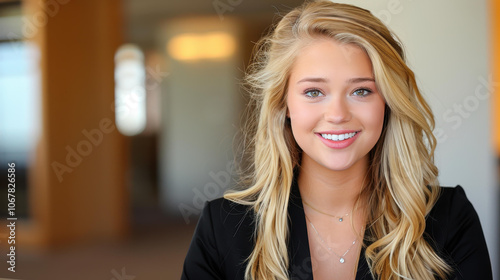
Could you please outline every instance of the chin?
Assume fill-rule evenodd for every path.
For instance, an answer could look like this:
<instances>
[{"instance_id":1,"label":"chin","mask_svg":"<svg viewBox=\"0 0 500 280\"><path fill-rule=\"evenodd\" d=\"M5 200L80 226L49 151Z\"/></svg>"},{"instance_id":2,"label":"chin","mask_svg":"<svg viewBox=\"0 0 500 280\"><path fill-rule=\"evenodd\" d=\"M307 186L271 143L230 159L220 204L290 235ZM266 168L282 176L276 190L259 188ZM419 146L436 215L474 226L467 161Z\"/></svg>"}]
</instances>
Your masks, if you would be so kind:
<instances>
[{"instance_id":1,"label":"chin","mask_svg":"<svg viewBox=\"0 0 500 280\"><path fill-rule=\"evenodd\" d=\"M348 163L344 164L334 163L336 164L332 164L322 165L327 169L333 171L343 171L347 170L354 165L352 163Z\"/></svg>"}]
</instances>

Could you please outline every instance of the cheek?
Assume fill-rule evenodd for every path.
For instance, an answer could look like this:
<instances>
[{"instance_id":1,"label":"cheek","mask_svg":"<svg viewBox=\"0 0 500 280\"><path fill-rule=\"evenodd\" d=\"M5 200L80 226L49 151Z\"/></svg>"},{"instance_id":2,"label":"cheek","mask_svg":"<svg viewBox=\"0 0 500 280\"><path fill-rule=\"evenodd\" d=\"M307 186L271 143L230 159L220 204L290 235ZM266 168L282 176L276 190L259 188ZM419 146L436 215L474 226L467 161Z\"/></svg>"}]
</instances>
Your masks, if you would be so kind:
<instances>
[{"instance_id":1,"label":"cheek","mask_svg":"<svg viewBox=\"0 0 500 280\"><path fill-rule=\"evenodd\" d=\"M317 112L315 115L314 109L309 106L304 106L304 104L299 104L292 99L287 102L288 107L287 114L290 119L292 130L294 134L304 130L312 130L316 123Z\"/></svg>"},{"instance_id":2,"label":"cheek","mask_svg":"<svg viewBox=\"0 0 500 280\"><path fill-rule=\"evenodd\" d=\"M385 103L381 102L377 102L377 103L364 109L359 113L361 114L365 124L365 128L369 128L373 135L377 140L380 136L383 127L385 111Z\"/></svg>"}]
</instances>

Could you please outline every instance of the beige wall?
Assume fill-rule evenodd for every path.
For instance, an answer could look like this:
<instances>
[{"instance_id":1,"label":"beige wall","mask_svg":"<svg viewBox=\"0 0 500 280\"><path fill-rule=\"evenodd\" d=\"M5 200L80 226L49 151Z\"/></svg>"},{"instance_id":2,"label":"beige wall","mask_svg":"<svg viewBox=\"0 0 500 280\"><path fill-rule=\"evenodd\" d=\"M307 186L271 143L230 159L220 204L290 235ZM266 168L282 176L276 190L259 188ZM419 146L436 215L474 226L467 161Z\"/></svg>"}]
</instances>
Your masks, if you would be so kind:
<instances>
[{"instance_id":1,"label":"beige wall","mask_svg":"<svg viewBox=\"0 0 500 280\"><path fill-rule=\"evenodd\" d=\"M169 76L162 85L162 123L160 139L160 194L163 207L180 216L187 208L201 209L202 199L220 197L229 185L217 182L211 175L221 172L226 172L227 166L233 159L234 134L238 131L242 106L242 94L239 89L239 79L244 65L240 46L237 45L235 54L227 58L213 60L183 61L176 60L166 53ZM216 31L223 31L233 35L238 45L240 41L241 27L238 22L226 18L223 22L217 17L198 17L193 19L187 18L168 21L159 34L160 48L167 52L167 42L176 35L186 33L199 33L204 34ZM187 211L193 214L188 220L196 221L196 211Z\"/></svg>"}]
</instances>

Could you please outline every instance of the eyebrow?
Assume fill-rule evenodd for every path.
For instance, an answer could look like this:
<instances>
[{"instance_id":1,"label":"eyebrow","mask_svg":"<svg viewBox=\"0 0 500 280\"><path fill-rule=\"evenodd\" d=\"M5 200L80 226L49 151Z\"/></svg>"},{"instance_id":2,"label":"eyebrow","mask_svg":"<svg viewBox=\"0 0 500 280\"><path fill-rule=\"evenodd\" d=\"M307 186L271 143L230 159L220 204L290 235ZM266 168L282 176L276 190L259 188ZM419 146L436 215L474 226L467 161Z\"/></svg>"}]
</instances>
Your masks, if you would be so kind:
<instances>
[{"instance_id":1,"label":"eyebrow","mask_svg":"<svg viewBox=\"0 0 500 280\"><path fill-rule=\"evenodd\" d=\"M319 77L307 77L298 81L297 84L300 83L307 82L311 82L328 83L329 81L328 79ZM347 80L347 83L350 84L366 82L375 82L375 79L370 77L359 77L357 78L352 78Z\"/></svg>"},{"instance_id":2,"label":"eyebrow","mask_svg":"<svg viewBox=\"0 0 500 280\"><path fill-rule=\"evenodd\" d=\"M353 84L354 83L371 82L375 82L375 79L370 77L360 77L358 78L352 78L348 80L347 79L347 83Z\"/></svg>"},{"instance_id":3,"label":"eyebrow","mask_svg":"<svg viewBox=\"0 0 500 280\"><path fill-rule=\"evenodd\" d=\"M308 77L304 78L298 81L297 83L310 82L314 82L327 83L329 80L325 78L315 77Z\"/></svg>"}]
</instances>

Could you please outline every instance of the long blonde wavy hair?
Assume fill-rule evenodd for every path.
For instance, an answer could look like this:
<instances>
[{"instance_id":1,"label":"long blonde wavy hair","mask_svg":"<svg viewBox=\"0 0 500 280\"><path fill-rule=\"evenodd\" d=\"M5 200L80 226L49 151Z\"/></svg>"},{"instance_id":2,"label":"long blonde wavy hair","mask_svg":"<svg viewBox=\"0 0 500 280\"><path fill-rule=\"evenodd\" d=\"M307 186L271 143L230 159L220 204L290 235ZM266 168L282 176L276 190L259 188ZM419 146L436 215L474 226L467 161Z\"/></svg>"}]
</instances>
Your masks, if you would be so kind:
<instances>
[{"instance_id":1,"label":"long blonde wavy hair","mask_svg":"<svg viewBox=\"0 0 500 280\"><path fill-rule=\"evenodd\" d=\"M451 269L424 239L425 219L437 199L439 192L437 177L438 171L433 162L436 140L432 133L434 122L431 110L419 91L413 73L406 64L403 50L395 35L391 33L385 25L368 11L354 6L323 1L308 2L284 16L269 35L260 41L254 55L254 62L248 69L247 79L255 112L249 122L247 148L250 158L250 166L243 181L246 188L226 193L224 198L251 207L255 214L255 246L248 260L245 276L247 280L288 279L288 267L289 263L287 246L288 232L287 210L292 182L300 160L301 152L292 135L290 123L286 116L287 84L295 58L305 44L316 38L329 38L343 44L355 44L364 50L371 60L376 83L386 102L386 113L381 137L369 155L370 161L368 176L371 180L362 190L368 198L368 214L366 228L369 246L364 251L373 276L379 279L416 279L420 280L445 278Z\"/></svg>"}]
</instances>

